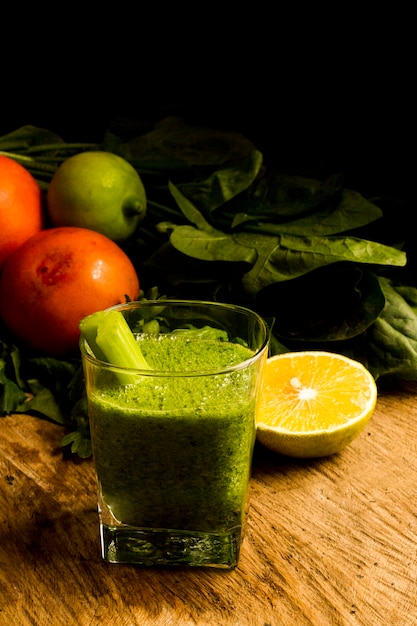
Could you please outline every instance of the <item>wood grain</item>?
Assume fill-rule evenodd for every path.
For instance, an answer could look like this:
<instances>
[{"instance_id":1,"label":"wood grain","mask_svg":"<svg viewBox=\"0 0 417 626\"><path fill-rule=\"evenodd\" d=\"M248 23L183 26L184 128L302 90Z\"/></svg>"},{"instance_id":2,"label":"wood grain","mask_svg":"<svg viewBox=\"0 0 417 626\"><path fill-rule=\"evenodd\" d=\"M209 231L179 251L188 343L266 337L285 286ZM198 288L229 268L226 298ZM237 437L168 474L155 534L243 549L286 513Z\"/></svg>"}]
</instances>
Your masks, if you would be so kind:
<instances>
[{"instance_id":1,"label":"wood grain","mask_svg":"<svg viewBox=\"0 0 417 626\"><path fill-rule=\"evenodd\" d=\"M318 461L297 461L280 457L258 445L255 450L250 513L239 565L233 572L210 569L149 569L103 563L100 559L93 462L64 457L59 444L63 430L49 422L26 416L11 416L0 419L0 625L107 626L224 626L417 626L417 384L399 384L396 389L380 395L374 416L363 434L340 454Z\"/></svg>"}]
</instances>

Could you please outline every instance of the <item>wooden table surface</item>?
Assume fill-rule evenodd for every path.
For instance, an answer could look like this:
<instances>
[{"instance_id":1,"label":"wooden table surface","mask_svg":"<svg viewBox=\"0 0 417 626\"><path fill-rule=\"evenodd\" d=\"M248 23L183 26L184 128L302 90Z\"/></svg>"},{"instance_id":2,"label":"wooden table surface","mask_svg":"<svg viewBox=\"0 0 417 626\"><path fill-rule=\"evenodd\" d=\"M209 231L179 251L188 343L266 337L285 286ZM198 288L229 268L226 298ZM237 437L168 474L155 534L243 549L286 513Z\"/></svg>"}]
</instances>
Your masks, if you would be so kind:
<instances>
[{"instance_id":1,"label":"wooden table surface","mask_svg":"<svg viewBox=\"0 0 417 626\"><path fill-rule=\"evenodd\" d=\"M63 457L59 442L63 434L61 427L24 415L0 418L0 625L103 626L191 626L269 626L414 626L417 622L417 384L401 384L389 392L381 393L374 416L361 436L341 453L325 460L295 461L277 456L258 445L255 450L250 517L238 567L232 571L209 569L150 569L102 563L99 548L94 471L92 462Z\"/></svg>"}]
</instances>

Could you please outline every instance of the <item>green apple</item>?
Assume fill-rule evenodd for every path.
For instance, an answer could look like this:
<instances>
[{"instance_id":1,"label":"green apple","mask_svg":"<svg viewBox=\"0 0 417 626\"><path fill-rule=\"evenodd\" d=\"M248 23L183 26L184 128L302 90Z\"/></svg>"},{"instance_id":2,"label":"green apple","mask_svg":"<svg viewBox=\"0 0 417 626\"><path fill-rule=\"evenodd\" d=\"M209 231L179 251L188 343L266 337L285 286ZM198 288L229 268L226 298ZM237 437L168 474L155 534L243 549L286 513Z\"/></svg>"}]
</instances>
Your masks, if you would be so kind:
<instances>
[{"instance_id":1,"label":"green apple","mask_svg":"<svg viewBox=\"0 0 417 626\"><path fill-rule=\"evenodd\" d=\"M74 226L87 228L97 231L116 242L124 241L133 235L146 213L146 192L139 174L129 162L116 154L104 151L86 151L67 158L59 167L53 176L47 190L46 206L50 221L53 226Z\"/></svg>"}]
</instances>

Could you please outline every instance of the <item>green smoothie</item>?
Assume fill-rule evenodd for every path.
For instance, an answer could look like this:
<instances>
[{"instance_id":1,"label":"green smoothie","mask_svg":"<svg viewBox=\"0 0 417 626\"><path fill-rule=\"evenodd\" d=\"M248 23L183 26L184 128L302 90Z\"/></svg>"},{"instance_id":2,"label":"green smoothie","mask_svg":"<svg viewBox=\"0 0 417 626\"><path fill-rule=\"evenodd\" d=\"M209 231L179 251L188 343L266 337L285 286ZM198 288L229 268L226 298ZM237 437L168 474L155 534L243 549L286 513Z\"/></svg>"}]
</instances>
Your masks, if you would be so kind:
<instances>
[{"instance_id":1,"label":"green smoothie","mask_svg":"<svg viewBox=\"0 0 417 626\"><path fill-rule=\"evenodd\" d=\"M91 432L95 465L104 503L117 521L134 527L215 533L222 533L241 527L247 503L247 491L255 432L255 367L227 369L252 357L254 352L239 343L190 338L175 333L155 336L148 335L138 336L143 356L152 369L148 374L139 375L136 383L121 385L110 373L106 384L92 386L88 395ZM194 375L196 371L206 371L206 375Z\"/></svg>"}]
</instances>

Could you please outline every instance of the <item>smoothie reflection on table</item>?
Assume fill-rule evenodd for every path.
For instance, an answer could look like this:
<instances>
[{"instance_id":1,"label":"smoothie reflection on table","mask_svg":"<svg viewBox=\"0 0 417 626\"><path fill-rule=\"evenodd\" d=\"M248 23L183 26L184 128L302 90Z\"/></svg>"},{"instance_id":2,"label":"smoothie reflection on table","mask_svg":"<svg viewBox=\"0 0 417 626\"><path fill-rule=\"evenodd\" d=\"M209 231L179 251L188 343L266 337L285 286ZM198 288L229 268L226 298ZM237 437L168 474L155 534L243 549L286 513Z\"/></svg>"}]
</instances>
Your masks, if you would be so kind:
<instances>
[{"instance_id":1,"label":"smoothie reflection on table","mask_svg":"<svg viewBox=\"0 0 417 626\"><path fill-rule=\"evenodd\" d=\"M103 362L107 357L101 353L100 360L90 354L83 338L81 344L84 365L94 459L98 478L102 549L102 556L109 561L145 564L182 564L233 567L237 562L248 503L248 488L255 433L255 411L261 372L267 353L267 330L262 319L254 313L239 307L210 303L143 301L114 308L126 319L148 369L125 369ZM100 336L100 327L92 343L97 342L98 350L109 345L108 336ZM108 325L111 336L117 325L113 322Z\"/></svg>"}]
</instances>

